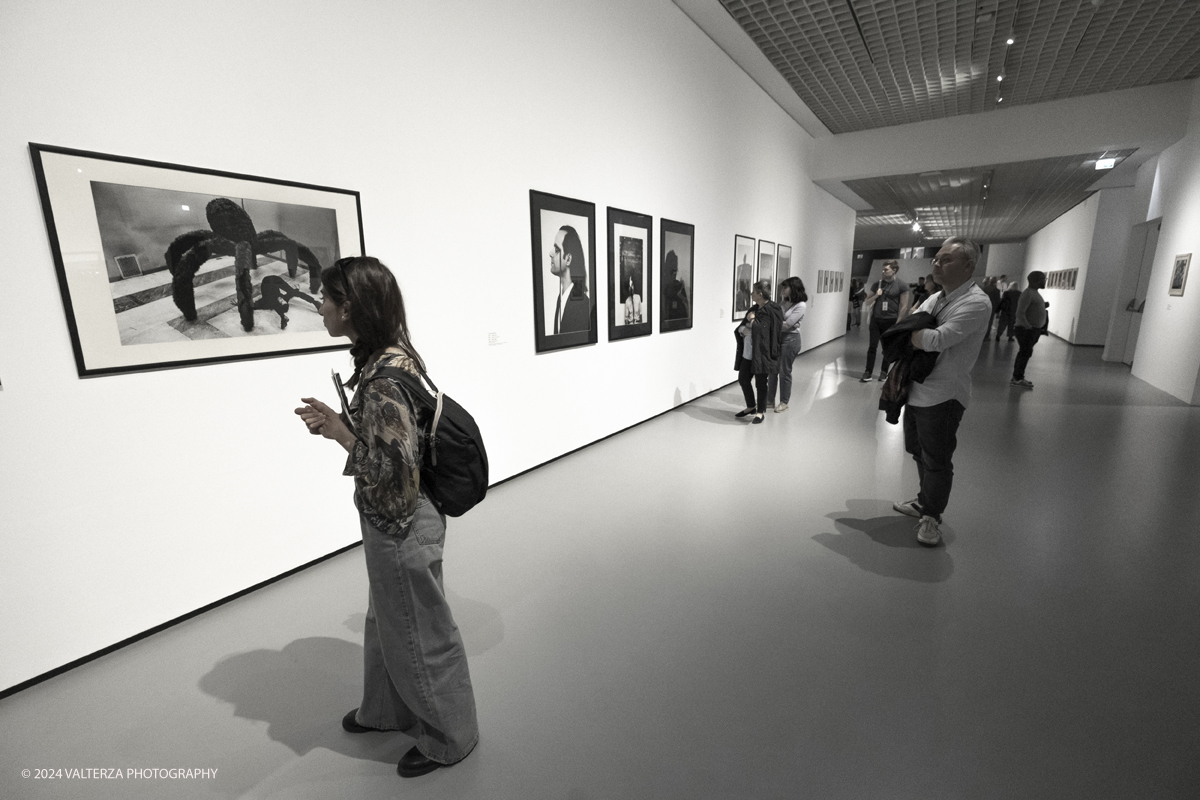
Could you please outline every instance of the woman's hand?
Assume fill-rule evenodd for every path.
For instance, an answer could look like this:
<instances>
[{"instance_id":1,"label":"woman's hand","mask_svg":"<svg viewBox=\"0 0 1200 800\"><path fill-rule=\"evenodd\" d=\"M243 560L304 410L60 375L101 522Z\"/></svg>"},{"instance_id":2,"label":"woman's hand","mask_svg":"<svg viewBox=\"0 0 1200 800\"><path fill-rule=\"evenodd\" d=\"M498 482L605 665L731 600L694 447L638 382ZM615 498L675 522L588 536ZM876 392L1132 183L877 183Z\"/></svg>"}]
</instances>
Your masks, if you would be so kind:
<instances>
[{"instance_id":1,"label":"woman's hand","mask_svg":"<svg viewBox=\"0 0 1200 800\"><path fill-rule=\"evenodd\" d=\"M352 448L356 440L354 435L345 424L338 413L324 403L314 398L301 398L306 405L295 409L294 413L300 416L311 434L318 435L337 441L348 451Z\"/></svg>"}]
</instances>

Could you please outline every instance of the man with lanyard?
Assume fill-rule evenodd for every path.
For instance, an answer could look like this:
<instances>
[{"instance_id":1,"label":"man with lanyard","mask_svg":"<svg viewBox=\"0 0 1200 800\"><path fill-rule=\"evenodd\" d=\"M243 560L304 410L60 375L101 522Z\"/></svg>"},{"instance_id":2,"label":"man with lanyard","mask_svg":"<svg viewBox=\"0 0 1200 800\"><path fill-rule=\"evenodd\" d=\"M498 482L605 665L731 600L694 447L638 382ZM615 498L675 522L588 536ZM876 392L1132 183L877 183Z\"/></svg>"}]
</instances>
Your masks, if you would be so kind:
<instances>
[{"instance_id":1,"label":"man with lanyard","mask_svg":"<svg viewBox=\"0 0 1200 800\"><path fill-rule=\"evenodd\" d=\"M991 312L991 301L971 278L980 252L976 244L960 237L952 237L945 240L934 261L934 279L943 289L931 295L916 311L930 313L937 319L937 327L913 331L911 338L914 349L940 353L936 365L924 382L911 384L903 422L906 449L917 463L920 491L915 499L893 504L896 511L919 519L916 531L919 544L933 547L941 542L940 522L951 492L953 473L952 459L957 443L956 434L971 393L970 373L978 356Z\"/></svg>"},{"instance_id":2,"label":"man with lanyard","mask_svg":"<svg viewBox=\"0 0 1200 800\"><path fill-rule=\"evenodd\" d=\"M870 319L869 328L869 348L865 370L860 382L869 382L872 377L877 349L883 332L887 330L908 313L911 296L907 284L895 278L898 268L898 262L894 260L886 260L882 268L882 279L873 285L866 300L866 308ZM886 353L882 362L878 380L885 380L889 367Z\"/></svg>"}]
</instances>

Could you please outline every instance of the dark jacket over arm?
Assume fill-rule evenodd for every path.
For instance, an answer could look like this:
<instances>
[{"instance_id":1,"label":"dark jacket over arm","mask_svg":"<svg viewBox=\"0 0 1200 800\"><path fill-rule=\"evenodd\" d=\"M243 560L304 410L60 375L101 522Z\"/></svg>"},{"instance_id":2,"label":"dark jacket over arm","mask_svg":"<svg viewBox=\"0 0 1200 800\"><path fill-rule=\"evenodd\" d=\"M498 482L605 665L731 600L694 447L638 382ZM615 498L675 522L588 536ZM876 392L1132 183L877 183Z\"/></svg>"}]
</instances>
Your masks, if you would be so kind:
<instances>
[{"instance_id":1,"label":"dark jacket over arm","mask_svg":"<svg viewBox=\"0 0 1200 800\"><path fill-rule=\"evenodd\" d=\"M737 347L734 370L741 370L743 359L744 336L741 332L743 326L748 324L752 331L752 372L756 374L770 374L776 370L781 349L782 328L784 315L781 307L776 302L769 302L762 306L753 306L746 314L747 319L751 312L755 312L755 320L749 323L745 318L734 331Z\"/></svg>"},{"instance_id":2,"label":"dark jacket over arm","mask_svg":"<svg viewBox=\"0 0 1200 800\"><path fill-rule=\"evenodd\" d=\"M884 355L893 364L882 391L879 403L880 410L884 410L887 423L898 424L902 407L907 403L910 384L914 381L920 383L931 373L936 364L939 354L913 348L910 336L914 330L936 328L938 323L934 316L926 312L918 312L908 316L884 332L881 338Z\"/></svg>"}]
</instances>

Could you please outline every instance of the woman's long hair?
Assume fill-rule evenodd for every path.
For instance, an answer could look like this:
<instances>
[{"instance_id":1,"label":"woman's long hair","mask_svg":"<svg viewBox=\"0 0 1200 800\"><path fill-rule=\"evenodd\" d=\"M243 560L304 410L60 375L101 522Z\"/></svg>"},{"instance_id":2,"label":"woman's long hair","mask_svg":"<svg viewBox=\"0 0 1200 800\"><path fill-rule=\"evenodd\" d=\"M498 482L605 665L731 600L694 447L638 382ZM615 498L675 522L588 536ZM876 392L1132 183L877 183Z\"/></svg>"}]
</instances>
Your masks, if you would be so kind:
<instances>
[{"instance_id":1,"label":"woman's long hair","mask_svg":"<svg viewBox=\"0 0 1200 800\"><path fill-rule=\"evenodd\" d=\"M355 373L345 385L352 389L358 384L364 368L373 355L390 346L399 346L413 361L422 373L426 367L410 340L403 297L392 272L376 258L367 256L342 258L321 272L321 281L326 295L338 306L350 300L349 322L358 337L350 352L355 364Z\"/></svg>"},{"instance_id":2,"label":"woman's long hair","mask_svg":"<svg viewBox=\"0 0 1200 800\"><path fill-rule=\"evenodd\" d=\"M808 298L803 283L799 277L795 276L791 276L781 283L781 297L782 295L782 287L788 287L791 301L794 304L801 302L806 302Z\"/></svg>"}]
</instances>

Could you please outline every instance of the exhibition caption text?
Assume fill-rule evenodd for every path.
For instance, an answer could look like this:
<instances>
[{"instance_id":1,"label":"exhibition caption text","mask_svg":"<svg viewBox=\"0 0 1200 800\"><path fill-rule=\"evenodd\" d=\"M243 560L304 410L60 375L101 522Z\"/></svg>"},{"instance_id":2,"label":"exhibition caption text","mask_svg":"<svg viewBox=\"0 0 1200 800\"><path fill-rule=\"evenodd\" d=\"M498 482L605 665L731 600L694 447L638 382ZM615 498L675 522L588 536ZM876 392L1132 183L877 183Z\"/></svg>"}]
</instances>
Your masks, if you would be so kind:
<instances>
[{"instance_id":1,"label":"exhibition caption text","mask_svg":"<svg viewBox=\"0 0 1200 800\"><path fill-rule=\"evenodd\" d=\"M218 768L40 768L35 770L23 769L21 773L23 778L37 780L177 780L216 779Z\"/></svg>"}]
</instances>

